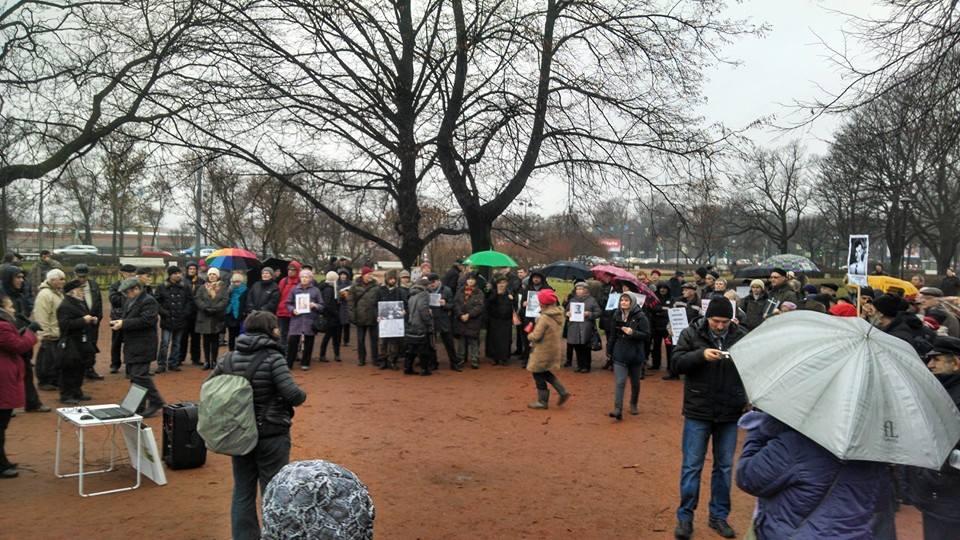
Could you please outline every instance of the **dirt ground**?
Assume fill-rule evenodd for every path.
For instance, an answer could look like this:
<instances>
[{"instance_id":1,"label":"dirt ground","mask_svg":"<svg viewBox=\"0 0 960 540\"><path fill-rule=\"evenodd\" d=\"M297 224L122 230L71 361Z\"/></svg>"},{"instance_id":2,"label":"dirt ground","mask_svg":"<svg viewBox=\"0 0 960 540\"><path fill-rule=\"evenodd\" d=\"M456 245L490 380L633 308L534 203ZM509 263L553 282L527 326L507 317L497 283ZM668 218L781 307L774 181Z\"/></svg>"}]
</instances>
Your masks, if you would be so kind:
<instances>
[{"instance_id":1,"label":"dirt ground","mask_svg":"<svg viewBox=\"0 0 960 540\"><path fill-rule=\"evenodd\" d=\"M563 408L555 407L555 393L549 411L531 411L525 407L535 394L530 374L516 366L494 367L485 361L480 369L456 373L444 368L431 377L405 376L398 372L356 366L354 348L347 347L343 363L315 364L310 372L294 371L309 397L294 418L292 460L325 458L350 468L368 485L376 506L376 537L384 539L672 538L678 494L682 383L662 380L658 371L642 382L640 414L617 423L606 417L612 402L612 374L598 369L586 375L565 370L558 375L574 396ZM0 482L0 539L117 539L141 536L157 539L229 539L229 511L232 483L229 457L209 453L204 468L167 472L168 486L157 486L147 479L137 491L87 498L78 496L76 479L57 479L53 473L56 414L30 413L14 417L6 436L9 459L20 464L21 477ZM189 365L182 372L157 375L156 383L167 402L196 400L205 371ZM96 403L120 402L128 387L123 375L108 375L108 353L99 354L97 370L108 378L83 386ZM734 487L731 523L741 535L746 532L755 500ZM919 513L906 506L898 513L900 539L921 538ZM706 526L709 473L705 471L700 507L695 520L695 538L720 538ZM90 482L89 489L108 489L132 482L133 471L128 466ZM106 437L98 433L89 444L88 462L106 456ZM76 465L76 437L65 431L65 457ZM160 446L161 418L148 419ZM56 393L42 392L43 400L56 407ZM103 330L100 349L109 351L107 329ZM594 368L603 364L597 352Z\"/></svg>"}]
</instances>

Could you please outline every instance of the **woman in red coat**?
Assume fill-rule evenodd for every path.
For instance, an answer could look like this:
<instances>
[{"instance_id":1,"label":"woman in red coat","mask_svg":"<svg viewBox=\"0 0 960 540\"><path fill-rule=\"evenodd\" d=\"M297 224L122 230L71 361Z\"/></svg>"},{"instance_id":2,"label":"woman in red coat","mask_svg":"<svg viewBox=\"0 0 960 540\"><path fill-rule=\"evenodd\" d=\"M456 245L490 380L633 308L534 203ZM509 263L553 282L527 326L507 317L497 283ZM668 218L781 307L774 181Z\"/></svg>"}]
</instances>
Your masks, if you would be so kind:
<instances>
[{"instance_id":1,"label":"woman in red coat","mask_svg":"<svg viewBox=\"0 0 960 540\"><path fill-rule=\"evenodd\" d=\"M8 461L5 452L5 432L11 418L12 410L24 406L25 400L24 379L25 369L22 356L32 350L37 340L36 336L28 329L21 334L14 324L16 312L11 298L0 292L0 478L13 478L18 476L17 465Z\"/></svg>"}]
</instances>

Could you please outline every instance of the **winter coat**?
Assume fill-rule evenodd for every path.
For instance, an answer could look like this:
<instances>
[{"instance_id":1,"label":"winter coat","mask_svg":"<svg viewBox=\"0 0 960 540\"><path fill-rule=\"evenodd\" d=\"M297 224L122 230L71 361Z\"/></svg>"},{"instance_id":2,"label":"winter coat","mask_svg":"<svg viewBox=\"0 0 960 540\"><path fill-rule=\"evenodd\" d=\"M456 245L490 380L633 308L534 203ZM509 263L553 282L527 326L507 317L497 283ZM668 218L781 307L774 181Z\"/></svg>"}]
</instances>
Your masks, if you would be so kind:
<instances>
[{"instance_id":1,"label":"winter coat","mask_svg":"<svg viewBox=\"0 0 960 540\"><path fill-rule=\"evenodd\" d=\"M774 298L779 304L785 302L791 302L799 305L799 298L797 294L790 286L788 282L782 284L778 287L772 288L767 292L768 298Z\"/></svg>"},{"instance_id":2,"label":"winter coat","mask_svg":"<svg viewBox=\"0 0 960 540\"><path fill-rule=\"evenodd\" d=\"M759 297L755 297L752 293L741 299L739 303L738 307L744 314L743 318L739 319L740 325L749 331L758 327L764 320L764 314L768 305L768 298L765 292L762 292Z\"/></svg>"},{"instance_id":3,"label":"winter coat","mask_svg":"<svg viewBox=\"0 0 960 540\"><path fill-rule=\"evenodd\" d=\"M668 280L668 284L672 298L676 299L682 297L682 290L683 280L677 277L672 277Z\"/></svg>"},{"instance_id":4,"label":"winter coat","mask_svg":"<svg viewBox=\"0 0 960 540\"><path fill-rule=\"evenodd\" d=\"M596 321L602 314L601 308L592 296L578 297L574 295L570 297L566 303L566 306L569 311L569 304L574 302L585 303L584 309L585 313L584 322L577 322L569 321L567 326L566 337L567 343L571 345L587 345L591 343L592 335L597 332Z\"/></svg>"},{"instance_id":5,"label":"winter coat","mask_svg":"<svg viewBox=\"0 0 960 540\"><path fill-rule=\"evenodd\" d=\"M524 319L524 324L534 321L534 317L525 317L526 308L525 304L527 301L530 292L537 292L543 289L554 289L547 282L545 277L541 274L537 272L532 272L528 278L527 285L523 288L522 297L520 300L522 306L518 314ZM533 276L541 276L541 283L538 285L533 285Z\"/></svg>"},{"instance_id":6,"label":"winter coat","mask_svg":"<svg viewBox=\"0 0 960 540\"><path fill-rule=\"evenodd\" d=\"M706 318L700 318L692 323L681 334L673 351L677 373L685 375L684 390L683 413L688 419L715 422L733 422L739 418L747 402L746 393L739 374L731 359L723 359L707 363L704 357L704 350L710 348L726 351L747 333L737 325L731 322L724 337L720 341L712 335Z\"/></svg>"},{"instance_id":7,"label":"winter coat","mask_svg":"<svg viewBox=\"0 0 960 540\"><path fill-rule=\"evenodd\" d=\"M563 309L559 306L554 304L542 308L532 331L528 334L531 350L526 369L534 373L559 370L564 356L564 348L562 333L564 317Z\"/></svg>"},{"instance_id":8,"label":"winter coat","mask_svg":"<svg viewBox=\"0 0 960 540\"><path fill-rule=\"evenodd\" d=\"M444 275L441 280L442 285L448 287L452 291L458 291L461 272L457 266L453 265Z\"/></svg>"},{"instance_id":9,"label":"winter coat","mask_svg":"<svg viewBox=\"0 0 960 540\"><path fill-rule=\"evenodd\" d=\"M350 325L350 313L349 290L344 293L344 289L347 289L352 286L352 281L348 280L338 280L336 283L337 303L339 311L339 322L341 326Z\"/></svg>"},{"instance_id":10,"label":"winter coat","mask_svg":"<svg viewBox=\"0 0 960 540\"><path fill-rule=\"evenodd\" d=\"M0 317L0 409L12 409L24 407L25 401L25 387L24 383L25 367L23 356L30 353L37 341L37 337L29 330L24 330L21 335L12 320L5 315Z\"/></svg>"},{"instance_id":11,"label":"winter coat","mask_svg":"<svg viewBox=\"0 0 960 540\"><path fill-rule=\"evenodd\" d=\"M407 321L405 327L405 336L409 338L422 338L432 335L434 331L433 314L429 302L429 293L426 289L419 285L413 285L410 289L410 296L408 300L407 311Z\"/></svg>"},{"instance_id":12,"label":"winter coat","mask_svg":"<svg viewBox=\"0 0 960 540\"><path fill-rule=\"evenodd\" d=\"M907 342L915 349L921 358L932 349L931 341L936 337L936 332L922 324L922 322L916 315L905 312L899 312L893 320L888 324L886 328L881 328L884 332Z\"/></svg>"},{"instance_id":13,"label":"winter coat","mask_svg":"<svg viewBox=\"0 0 960 540\"><path fill-rule=\"evenodd\" d=\"M97 282L91 279L87 279L85 288L89 288L89 297L88 305L90 310L90 314L98 318L98 320L103 319L103 304L101 291Z\"/></svg>"},{"instance_id":14,"label":"winter coat","mask_svg":"<svg viewBox=\"0 0 960 540\"><path fill-rule=\"evenodd\" d=\"M306 394L295 382L288 368L284 354L280 345L273 337L257 333L241 335L237 337L235 351L230 353L233 373L242 375L258 353L268 355L258 366L251 379L255 415L257 419L261 437L284 434L289 432L293 415L292 407L298 406L306 400ZM224 358L221 358L208 378L224 373Z\"/></svg>"},{"instance_id":15,"label":"winter coat","mask_svg":"<svg viewBox=\"0 0 960 540\"><path fill-rule=\"evenodd\" d=\"M121 329L123 340L123 356L126 364L148 364L156 359L158 346L157 339L157 328L159 308L156 300L146 292L141 292L138 296L126 303L122 318L123 322Z\"/></svg>"},{"instance_id":16,"label":"winter coat","mask_svg":"<svg viewBox=\"0 0 960 540\"><path fill-rule=\"evenodd\" d=\"M794 539L799 540L838 539L852 540L873 538L871 527L876 503L883 481L885 464L862 461L842 461L807 437L767 415L759 426L749 430L737 465L736 483L744 491L758 498L758 511L754 523L758 540Z\"/></svg>"},{"instance_id":17,"label":"winter coat","mask_svg":"<svg viewBox=\"0 0 960 540\"><path fill-rule=\"evenodd\" d=\"M444 305L431 307L435 331L445 333L451 332L452 320L452 312L454 305L454 297L451 289L441 284L436 290L428 290L428 293L435 294L439 294L444 301Z\"/></svg>"},{"instance_id":18,"label":"winter coat","mask_svg":"<svg viewBox=\"0 0 960 540\"><path fill-rule=\"evenodd\" d=\"M608 339L613 361L618 364L629 366L643 365L646 361L647 353L647 345L651 332L650 326L647 318L640 307L635 304L631 306L626 322L623 318L622 310L613 311L611 329ZM620 329L627 326L633 330L632 334L627 335Z\"/></svg>"},{"instance_id":19,"label":"winter coat","mask_svg":"<svg viewBox=\"0 0 960 540\"><path fill-rule=\"evenodd\" d=\"M404 303L404 308L406 308L406 301L408 300L410 293L410 289L400 286L399 284L391 288L384 284L379 287L377 301L380 302L395 302L399 301Z\"/></svg>"},{"instance_id":20,"label":"winter coat","mask_svg":"<svg viewBox=\"0 0 960 540\"><path fill-rule=\"evenodd\" d=\"M290 279L289 276L281 279L278 286L279 292L277 312L276 313L279 318L290 318L292 315L288 308L288 301L291 291L299 285L299 278Z\"/></svg>"},{"instance_id":21,"label":"winter coat","mask_svg":"<svg viewBox=\"0 0 960 540\"><path fill-rule=\"evenodd\" d=\"M938 471L915 467L908 467L906 476L909 501L925 514L930 514L942 520L951 521L960 521L960 471L947 463ZM956 405L960 408L960 374L946 375L936 375ZM954 448L960 450L960 442Z\"/></svg>"},{"instance_id":22,"label":"winter coat","mask_svg":"<svg viewBox=\"0 0 960 540\"><path fill-rule=\"evenodd\" d=\"M249 313L247 310L247 298L249 290L244 283L242 291L236 292L238 289L231 284L228 290L228 302L226 307L225 324L228 328L239 328ZM238 295L238 312L235 316L231 311L231 301L234 295Z\"/></svg>"},{"instance_id":23,"label":"winter coat","mask_svg":"<svg viewBox=\"0 0 960 540\"><path fill-rule=\"evenodd\" d=\"M39 288L38 294L35 300L33 314L31 318L41 326L41 330L36 334L41 341L57 341L60 336L59 325L57 319L57 310L64 297L62 290L57 290L51 287L48 282L44 281Z\"/></svg>"},{"instance_id":24,"label":"winter coat","mask_svg":"<svg viewBox=\"0 0 960 540\"><path fill-rule=\"evenodd\" d=\"M293 288L287 298L286 305L287 311L291 314L289 326L288 335L293 336L299 335L308 336L314 336L313 324L318 315L324 308L323 300L320 291L316 286L312 285L305 287L298 283L297 287ZM317 304L317 307L311 307L308 313L295 314L296 298L298 294L308 294L310 304Z\"/></svg>"},{"instance_id":25,"label":"winter coat","mask_svg":"<svg viewBox=\"0 0 960 540\"><path fill-rule=\"evenodd\" d=\"M650 324L652 332L657 332L661 334L665 334L669 325L669 314L668 309L673 308L673 299L668 293L665 295L658 295L659 303L656 307L650 309Z\"/></svg>"},{"instance_id":26,"label":"winter coat","mask_svg":"<svg viewBox=\"0 0 960 540\"><path fill-rule=\"evenodd\" d=\"M262 280L253 284L247 293L246 304L246 309L247 313L255 311L263 311L272 313L276 313L279 303L280 291L277 283L272 280L262 281Z\"/></svg>"},{"instance_id":27,"label":"winter coat","mask_svg":"<svg viewBox=\"0 0 960 540\"><path fill-rule=\"evenodd\" d=\"M83 316L92 315L85 301L74 298L66 295L57 312L58 323L61 331L61 336L58 344L61 365L76 367L82 365L87 368L86 363L93 360L96 353L96 340L95 326L86 322Z\"/></svg>"},{"instance_id":28,"label":"winter coat","mask_svg":"<svg viewBox=\"0 0 960 540\"><path fill-rule=\"evenodd\" d=\"M206 284L196 290L194 297L196 308L196 320L193 331L198 334L218 334L224 330L225 324L226 308L229 300L227 284L221 281L216 293L212 298L209 293Z\"/></svg>"},{"instance_id":29,"label":"winter coat","mask_svg":"<svg viewBox=\"0 0 960 540\"><path fill-rule=\"evenodd\" d=\"M156 298L159 311L161 328L173 331L184 330L196 309L194 299L189 289L183 282L173 283L168 280L156 288Z\"/></svg>"},{"instance_id":30,"label":"winter coat","mask_svg":"<svg viewBox=\"0 0 960 540\"><path fill-rule=\"evenodd\" d=\"M29 318L32 314L33 306L33 297L25 291L23 287L15 290L13 282L16 275L23 273L22 269L12 264L7 264L0 267L0 290L11 298L16 312L16 319L15 323L19 329L29 324ZM28 283L24 280L24 287Z\"/></svg>"},{"instance_id":31,"label":"winter coat","mask_svg":"<svg viewBox=\"0 0 960 540\"><path fill-rule=\"evenodd\" d=\"M38 261L31 270L26 280L31 284L32 289L38 292L41 286L46 280L47 273L53 269L63 269L63 265L58 261L51 258L48 262Z\"/></svg>"},{"instance_id":32,"label":"winter coat","mask_svg":"<svg viewBox=\"0 0 960 540\"><path fill-rule=\"evenodd\" d=\"M341 326L341 303L336 286L326 282L321 282L318 287L321 294L322 303L323 307L322 312L327 322L327 333L331 333L339 330Z\"/></svg>"},{"instance_id":33,"label":"winter coat","mask_svg":"<svg viewBox=\"0 0 960 540\"><path fill-rule=\"evenodd\" d=\"M958 296L960 293L960 277L956 276L947 276L942 279L939 287L943 293L944 296L949 297Z\"/></svg>"},{"instance_id":34,"label":"winter coat","mask_svg":"<svg viewBox=\"0 0 960 540\"><path fill-rule=\"evenodd\" d=\"M378 317L378 307L379 285L375 279L371 279L369 283L364 284L361 277L356 282L350 290L351 306L352 310L351 319L356 326L376 326Z\"/></svg>"},{"instance_id":35,"label":"winter coat","mask_svg":"<svg viewBox=\"0 0 960 540\"><path fill-rule=\"evenodd\" d=\"M119 292L119 287L123 280L118 280L111 284L108 289L108 299L110 303L110 319L114 320L122 318L123 309L126 299L125 295Z\"/></svg>"},{"instance_id":36,"label":"winter coat","mask_svg":"<svg viewBox=\"0 0 960 540\"><path fill-rule=\"evenodd\" d=\"M453 330L455 335L473 338L478 338L482 329L485 300L483 291L479 287L475 287L468 298L465 293L465 288L460 289L456 294L454 298L453 319ZM465 314L470 315L467 321L461 320L461 316Z\"/></svg>"}]
</instances>

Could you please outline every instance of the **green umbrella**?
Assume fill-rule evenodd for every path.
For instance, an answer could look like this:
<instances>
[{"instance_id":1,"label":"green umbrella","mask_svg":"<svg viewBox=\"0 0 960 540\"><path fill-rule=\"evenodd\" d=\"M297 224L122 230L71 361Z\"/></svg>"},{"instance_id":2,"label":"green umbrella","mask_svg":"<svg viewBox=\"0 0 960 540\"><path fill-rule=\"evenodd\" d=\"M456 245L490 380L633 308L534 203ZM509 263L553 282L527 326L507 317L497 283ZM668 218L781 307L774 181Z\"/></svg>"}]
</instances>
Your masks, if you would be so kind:
<instances>
[{"instance_id":1,"label":"green umbrella","mask_svg":"<svg viewBox=\"0 0 960 540\"><path fill-rule=\"evenodd\" d=\"M488 250L474 253L464 260L464 264L472 266L501 267L515 267L519 266L510 256L496 251Z\"/></svg>"}]
</instances>

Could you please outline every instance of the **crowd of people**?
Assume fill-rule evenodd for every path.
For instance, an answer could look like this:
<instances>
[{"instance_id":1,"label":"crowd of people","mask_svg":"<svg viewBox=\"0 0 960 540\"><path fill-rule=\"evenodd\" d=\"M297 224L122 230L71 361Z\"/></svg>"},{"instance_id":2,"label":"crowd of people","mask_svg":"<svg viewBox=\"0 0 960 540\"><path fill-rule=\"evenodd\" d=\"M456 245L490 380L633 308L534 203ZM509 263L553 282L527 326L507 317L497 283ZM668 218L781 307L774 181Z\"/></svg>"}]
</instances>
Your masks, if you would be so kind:
<instances>
[{"instance_id":1,"label":"crowd of people","mask_svg":"<svg viewBox=\"0 0 960 540\"><path fill-rule=\"evenodd\" d=\"M355 272L349 261L332 259L321 270L292 260L285 270L263 267L252 284L244 271L229 274L193 263L165 268L165 281L154 287L151 270L124 265L108 292L111 338L110 373L120 372L148 390L143 416L154 416L164 403L152 379L151 364L156 361L156 373L177 372L187 362L219 375L220 346L236 352L240 370L262 351L271 360L258 366L253 382L256 404L282 437L265 440L251 457L234 458L234 528L253 531L249 516L260 480L261 490L289 459L291 409L307 398L289 374L296 365L310 371L313 362L342 362L341 349L354 341L358 365L427 376L440 367L440 345L452 371L481 368L481 352L494 365L516 364L532 373L537 396L530 409L549 409L552 386L560 406L573 396L557 376L566 366L581 374L592 372L594 351L613 374L613 419L622 421L626 386L630 381L629 414L639 415L640 383L647 371L665 369L664 380L684 380L682 458L676 538L691 537L708 442L713 450L708 526L725 538L737 536L728 521L739 422L749 432L738 467L737 485L759 498L753 526L757 538L808 537L811 530L852 538L895 538L892 515L898 501L912 502L922 510L927 538L946 538L960 523L960 477L949 466L937 474L840 462L803 436L757 411L751 412L740 377L727 350L766 320L793 310L809 310L840 317L858 317L911 345L960 404L960 309L955 298L960 282L951 270L937 287L928 286L921 275L912 278L920 293L910 296L899 290L884 292L833 283L810 284L803 276L774 267L766 280L745 280L735 286L710 267L698 268L690 280L679 270L666 279L658 270L636 272L636 280L576 280L570 294L560 299L544 273L519 267L480 272L458 261L441 276L426 262L412 270L387 270L380 279L369 264ZM89 399L82 387L84 380L103 378L93 368L104 305L87 266L74 266L71 277L45 253L28 279L16 257L8 256L0 270L0 346L4 370L0 385L0 425L5 429L15 407L30 412L48 412L35 389L57 390L62 404L77 404ZM770 479L775 462L792 471L802 462L835 479L833 484L801 476L788 482ZM378 335L383 320L403 320L403 335ZM681 308L689 325L674 335L670 313ZM16 466L6 461L0 434L0 465L4 477L16 476ZM39 345L35 388L32 357L35 342ZM781 445L798 450L789 456L776 454ZM320 335L319 356L313 356Z\"/></svg>"}]
</instances>

